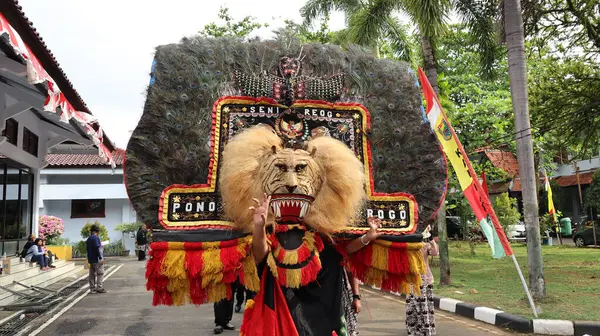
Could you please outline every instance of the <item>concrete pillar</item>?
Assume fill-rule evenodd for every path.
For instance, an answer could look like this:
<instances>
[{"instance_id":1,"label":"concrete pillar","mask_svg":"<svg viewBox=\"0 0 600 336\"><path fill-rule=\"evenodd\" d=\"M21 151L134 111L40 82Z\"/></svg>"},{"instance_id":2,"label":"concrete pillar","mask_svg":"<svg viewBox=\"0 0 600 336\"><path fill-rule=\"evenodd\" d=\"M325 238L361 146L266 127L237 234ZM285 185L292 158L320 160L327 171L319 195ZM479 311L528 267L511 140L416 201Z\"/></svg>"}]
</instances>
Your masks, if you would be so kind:
<instances>
[{"instance_id":1,"label":"concrete pillar","mask_svg":"<svg viewBox=\"0 0 600 336\"><path fill-rule=\"evenodd\" d=\"M43 201L40 194L40 175L41 169L37 168L30 168L32 173L34 174L33 183L33 211L32 216L33 218L32 233L37 236L39 226L40 206L43 207Z\"/></svg>"}]
</instances>

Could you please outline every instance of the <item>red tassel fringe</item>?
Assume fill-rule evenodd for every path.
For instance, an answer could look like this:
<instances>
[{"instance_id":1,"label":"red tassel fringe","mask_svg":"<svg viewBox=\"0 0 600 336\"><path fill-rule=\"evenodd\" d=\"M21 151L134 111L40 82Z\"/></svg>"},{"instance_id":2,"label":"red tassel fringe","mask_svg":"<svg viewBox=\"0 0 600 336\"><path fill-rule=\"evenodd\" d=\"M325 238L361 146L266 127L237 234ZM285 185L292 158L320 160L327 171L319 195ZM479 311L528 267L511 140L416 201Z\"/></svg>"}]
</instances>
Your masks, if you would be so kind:
<instances>
[{"instance_id":1,"label":"red tassel fringe","mask_svg":"<svg viewBox=\"0 0 600 336\"><path fill-rule=\"evenodd\" d=\"M161 273L162 264L169 248L169 242L153 242L151 246L150 259L147 264L145 275L147 280L146 289L154 292L153 297L153 305L173 305L171 295L167 288L169 283L169 279ZM203 304L208 302L208 293L206 289L202 287L202 273L204 265L202 256L205 250L203 248L202 243L184 243L185 257L185 266L190 286L190 299L193 304ZM219 259L223 266L222 270L223 274L223 279L221 283L230 284L236 281L239 275L243 283L245 283L243 266L241 260L246 257L249 250L249 244L244 250L240 251L238 245L241 241L237 239L221 242L219 248L220 255ZM228 285L227 294L228 298L232 296L231 290Z\"/></svg>"}]
</instances>

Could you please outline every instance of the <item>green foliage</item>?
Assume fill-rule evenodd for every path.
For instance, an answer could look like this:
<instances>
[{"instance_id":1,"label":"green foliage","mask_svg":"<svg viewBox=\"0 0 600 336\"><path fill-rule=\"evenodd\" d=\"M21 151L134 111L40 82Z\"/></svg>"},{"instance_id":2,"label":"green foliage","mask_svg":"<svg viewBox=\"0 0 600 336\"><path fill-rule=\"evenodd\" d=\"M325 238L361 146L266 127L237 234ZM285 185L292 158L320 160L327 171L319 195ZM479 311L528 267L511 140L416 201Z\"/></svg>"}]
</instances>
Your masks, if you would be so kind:
<instances>
[{"instance_id":1,"label":"green foliage","mask_svg":"<svg viewBox=\"0 0 600 336\"><path fill-rule=\"evenodd\" d=\"M100 230L99 235L100 240L103 241L109 240L109 237L108 232L105 226L101 224L97 221L93 223L87 222L81 230L80 234L83 239L87 239L91 234L91 227L92 225L96 225L99 229Z\"/></svg>"},{"instance_id":2,"label":"green foliage","mask_svg":"<svg viewBox=\"0 0 600 336\"><path fill-rule=\"evenodd\" d=\"M120 256L125 249L123 244L122 241L117 241L117 242L109 244L103 247L103 252L104 256Z\"/></svg>"},{"instance_id":3,"label":"green foliage","mask_svg":"<svg viewBox=\"0 0 600 336\"><path fill-rule=\"evenodd\" d=\"M198 33L202 36L214 37L237 36L235 37L246 38L254 31L263 27L268 27L268 24L263 24L256 22L256 18L249 16L244 17L241 21L235 21L229 13L229 9L226 7L220 7L218 17L224 23L218 24L214 22L206 25L203 30Z\"/></svg>"},{"instance_id":4,"label":"green foliage","mask_svg":"<svg viewBox=\"0 0 600 336\"><path fill-rule=\"evenodd\" d=\"M591 185L586 189L584 202L587 208L591 207L597 209L595 210L600 210L600 169L593 175L593 179Z\"/></svg>"},{"instance_id":5,"label":"green foliage","mask_svg":"<svg viewBox=\"0 0 600 336\"><path fill-rule=\"evenodd\" d=\"M498 147L505 146L511 151L514 147L513 142L514 126L511 98L506 61L499 62L495 65L504 76L499 76L492 80L484 80L480 73L480 56L476 42L471 36L467 28L462 25L452 25L438 41L436 53L442 80L440 80L440 92L448 96L454 106L446 110L461 142L468 152L484 146Z\"/></svg>"},{"instance_id":6,"label":"green foliage","mask_svg":"<svg viewBox=\"0 0 600 336\"><path fill-rule=\"evenodd\" d=\"M120 224L115 227L115 230L122 233L130 233L135 232L144 224L139 222L135 222L133 223L124 223Z\"/></svg>"},{"instance_id":7,"label":"green foliage","mask_svg":"<svg viewBox=\"0 0 600 336\"><path fill-rule=\"evenodd\" d=\"M65 238L59 236L59 237L46 238L46 245L70 245L71 243L70 239L69 238Z\"/></svg>"},{"instance_id":8,"label":"green foliage","mask_svg":"<svg viewBox=\"0 0 600 336\"><path fill-rule=\"evenodd\" d=\"M558 223L554 221L554 216L550 215L549 213L545 213L544 215L540 217L539 225L540 229L540 232L542 236L547 236L548 232L552 230L552 228L556 227ZM562 217L562 213L561 212L557 210L556 217L557 220Z\"/></svg>"},{"instance_id":9,"label":"green foliage","mask_svg":"<svg viewBox=\"0 0 600 336\"><path fill-rule=\"evenodd\" d=\"M597 61L586 59L580 56L555 55L551 53L547 47L537 47L530 42L529 63L530 101L531 105L532 121L535 127L534 132L547 139L545 148L554 152L566 149L573 154L575 158L586 158L596 155L600 149L600 128L597 127L600 122L600 66Z\"/></svg>"},{"instance_id":10,"label":"green foliage","mask_svg":"<svg viewBox=\"0 0 600 336\"><path fill-rule=\"evenodd\" d=\"M73 257L77 257L76 258L80 257L84 257L88 254L87 253L86 241L79 241L73 245L72 254L73 252Z\"/></svg>"},{"instance_id":11,"label":"green foliage","mask_svg":"<svg viewBox=\"0 0 600 336\"><path fill-rule=\"evenodd\" d=\"M345 42L353 43L372 49L377 56L397 59L411 62L414 58L414 50L415 45L410 32L410 27L401 23L395 15L399 10L410 15L419 25L420 31L426 36L434 36L439 33L444 24L443 12L449 2L445 0L437 2L422 2L414 0L395 1L379 0L367 2L352 0L334 0L330 1L314 0L309 0L301 10L305 27L309 27L316 19L324 17L327 19L332 10L339 10L345 13L347 20L347 28L342 35ZM422 21L427 23L421 25Z\"/></svg>"},{"instance_id":12,"label":"green foliage","mask_svg":"<svg viewBox=\"0 0 600 336\"><path fill-rule=\"evenodd\" d=\"M304 25L298 24L290 20L285 20L285 26L276 32L276 34L290 34L298 38L300 43L310 43L335 44L345 46L347 45L347 30L333 31L329 30L329 15L326 14L320 25L318 30L313 30Z\"/></svg>"},{"instance_id":13,"label":"green foliage","mask_svg":"<svg viewBox=\"0 0 600 336\"><path fill-rule=\"evenodd\" d=\"M526 30L532 36L539 38L539 45L551 45L557 54L583 55L587 58L592 59L600 54L600 3L596 0L527 0L523 6Z\"/></svg>"},{"instance_id":14,"label":"green foliage","mask_svg":"<svg viewBox=\"0 0 600 336\"><path fill-rule=\"evenodd\" d=\"M516 224L520 221L522 215L518 212L517 205L517 199L509 197L508 193L503 193L494 200L494 204L493 206L497 216L505 232L508 232L508 226Z\"/></svg>"}]
</instances>

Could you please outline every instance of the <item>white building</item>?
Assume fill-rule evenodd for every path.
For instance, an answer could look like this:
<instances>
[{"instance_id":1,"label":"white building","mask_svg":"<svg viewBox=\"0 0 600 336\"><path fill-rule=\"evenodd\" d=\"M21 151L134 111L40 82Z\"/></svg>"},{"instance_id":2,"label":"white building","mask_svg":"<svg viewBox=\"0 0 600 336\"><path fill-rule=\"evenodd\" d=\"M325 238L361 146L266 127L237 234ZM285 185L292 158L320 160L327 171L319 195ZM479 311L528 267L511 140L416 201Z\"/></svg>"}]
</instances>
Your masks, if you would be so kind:
<instances>
[{"instance_id":1,"label":"white building","mask_svg":"<svg viewBox=\"0 0 600 336\"><path fill-rule=\"evenodd\" d=\"M94 148L97 156L101 152L109 162L114 147L67 78L58 63L16 1L0 1L0 201L0 254L14 255L22 248L29 234L38 232L38 222L40 170L46 166L45 156L50 149L66 141L82 144Z\"/></svg>"},{"instance_id":2,"label":"white building","mask_svg":"<svg viewBox=\"0 0 600 336\"><path fill-rule=\"evenodd\" d=\"M136 214L130 204L123 180L123 170L124 150L118 149L113 152L113 156L116 166L115 171L99 157L95 148L73 144L61 144L51 149L46 157L47 167L41 170L39 201L39 213L60 217L64 221L65 231L62 237L69 238L73 243L82 240L80 232L85 223L97 221L108 229L111 242L121 239L121 233L114 230L121 223L137 222Z\"/></svg>"}]
</instances>

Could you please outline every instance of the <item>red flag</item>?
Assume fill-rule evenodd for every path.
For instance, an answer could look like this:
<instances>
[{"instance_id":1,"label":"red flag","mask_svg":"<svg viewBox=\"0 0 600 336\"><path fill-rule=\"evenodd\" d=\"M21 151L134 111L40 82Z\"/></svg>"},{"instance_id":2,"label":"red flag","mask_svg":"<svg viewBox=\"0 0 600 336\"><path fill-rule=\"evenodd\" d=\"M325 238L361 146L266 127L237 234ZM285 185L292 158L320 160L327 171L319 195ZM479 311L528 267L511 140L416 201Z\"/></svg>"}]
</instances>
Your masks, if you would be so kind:
<instances>
[{"instance_id":1,"label":"red flag","mask_svg":"<svg viewBox=\"0 0 600 336\"><path fill-rule=\"evenodd\" d=\"M419 75L427 105L426 115L431 127L455 171L457 178L466 198L471 206L481 226L492 235L495 235L494 239L488 238L494 257L498 258L503 256L504 254L509 256L513 254L511 246L490 202L488 195L484 193L475 172L465 151L440 104L438 98L425 74L421 68L419 68ZM488 216L492 223L493 229L489 227Z\"/></svg>"}]
</instances>

